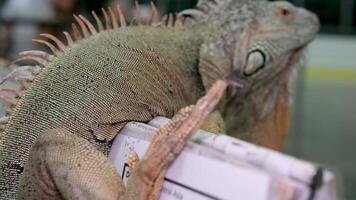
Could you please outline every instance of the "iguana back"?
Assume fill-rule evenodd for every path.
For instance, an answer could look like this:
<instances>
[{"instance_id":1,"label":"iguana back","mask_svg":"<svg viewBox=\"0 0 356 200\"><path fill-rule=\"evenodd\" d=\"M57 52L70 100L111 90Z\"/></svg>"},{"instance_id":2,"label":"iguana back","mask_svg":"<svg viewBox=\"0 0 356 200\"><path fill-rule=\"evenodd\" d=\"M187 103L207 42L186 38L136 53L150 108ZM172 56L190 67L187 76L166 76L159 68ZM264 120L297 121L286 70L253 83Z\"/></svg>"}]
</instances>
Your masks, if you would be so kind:
<instances>
[{"instance_id":1,"label":"iguana back","mask_svg":"<svg viewBox=\"0 0 356 200\"><path fill-rule=\"evenodd\" d=\"M0 186L2 192L1 197L14 198L18 182L27 160L29 152L37 137L45 130L63 128L88 140L105 154L107 154L111 141L126 121L148 121L156 116L164 116L171 117L182 107L194 103L203 92L202 84L196 66L199 40L192 38L190 33L175 29L140 26L136 27L127 27L124 31L119 29L103 32L89 38L82 40L67 48L50 62L21 99L13 114L2 139L0 150L1 179Z\"/></svg>"}]
</instances>

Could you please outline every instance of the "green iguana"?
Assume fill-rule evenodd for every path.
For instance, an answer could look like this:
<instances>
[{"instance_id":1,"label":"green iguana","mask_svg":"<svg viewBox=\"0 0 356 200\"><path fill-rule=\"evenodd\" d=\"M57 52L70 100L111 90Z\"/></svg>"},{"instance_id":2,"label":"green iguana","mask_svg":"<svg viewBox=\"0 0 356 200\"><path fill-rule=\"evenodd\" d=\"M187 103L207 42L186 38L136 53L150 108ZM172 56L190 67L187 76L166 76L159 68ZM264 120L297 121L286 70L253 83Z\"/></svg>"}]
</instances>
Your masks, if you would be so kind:
<instances>
[{"instance_id":1,"label":"green iguana","mask_svg":"<svg viewBox=\"0 0 356 200\"><path fill-rule=\"evenodd\" d=\"M0 199L158 199L165 170L179 153L190 136L200 127L222 131L225 124L227 132L240 135L260 144L279 148L286 128L288 103L288 80L306 45L314 38L319 26L317 17L302 8L297 8L286 2L272 2L253 0L200 0L195 9L183 11L175 17L170 15L159 22L157 11L153 4L151 17L144 26L139 11L134 21L135 26L128 26L120 8L103 10L104 22L93 12L97 28L83 16L74 16L77 24L73 24L72 35L65 31L66 44L50 34L40 34L52 42L41 39L33 39L49 47L53 54L36 51L23 52L18 60L35 60L42 68L28 66L17 70L29 70L39 74L28 79L32 84L18 94L17 101L8 99L12 106L12 114L4 119L6 127L0 134ZM173 117L173 121L158 130L148 151L139 163L134 155L129 165L135 169L125 189L113 165L107 158L111 143L120 129L129 121L147 122L157 116ZM245 86L241 89L236 89L241 82ZM219 109L213 110L220 100Z\"/></svg>"}]
</instances>

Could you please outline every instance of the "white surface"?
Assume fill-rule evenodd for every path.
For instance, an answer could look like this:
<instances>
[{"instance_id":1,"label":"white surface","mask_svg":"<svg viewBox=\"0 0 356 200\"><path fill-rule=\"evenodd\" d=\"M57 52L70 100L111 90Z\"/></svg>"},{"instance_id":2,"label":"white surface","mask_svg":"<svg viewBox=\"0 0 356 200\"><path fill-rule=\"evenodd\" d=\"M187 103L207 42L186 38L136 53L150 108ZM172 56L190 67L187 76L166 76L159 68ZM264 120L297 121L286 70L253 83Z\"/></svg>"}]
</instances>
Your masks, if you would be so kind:
<instances>
[{"instance_id":1,"label":"white surface","mask_svg":"<svg viewBox=\"0 0 356 200\"><path fill-rule=\"evenodd\" d=\"M167 172L166 178L175 182L165 181L164 189L160 200L171 200L180 199L184 200L195 199L234 199L237 197L240 199L251 199L262 200L267 199L270 186L270 177L266 174L262 172L258 172L252 168L246 168L242 166L238 166L223 162L218 162L186 147L184 151L179 156ZM146 125L135 123L129 123L120 133L116 138L111 150L109 157L117 168L119 174L123 175L124 184L129 176L128 169L125 164L127 163L129 151L134 150L141 159L149 144L148 140L127 136L135 132L139 134L137 136L142 138L150 134L154 129Z\"/></svg>"},{"instance_id":2,"label":"white surface","mask_svg":"<svg viewBox=\"0 0 356 200\"><path fill-rule=\"evenodd\" d=\"M243 199L266 200L286 199L305 200L309 199L310 193L309 185L317 168L312 164L260 147L235 139L225 136L217 136L211 135L200 144L189 142L183 151L169 168L166 174L166 178L161 196L161 200L214 199ZM132 149L142 158L148 146L153 131L161 124L168 121L160 119L151 122L155 127L149 125L133 122L124 127L114 142L109 157L114 163L118 171L123 177L125 183L130 174L127 166L128 154ZM317 191L315 200L332 200L337 199L336 194L334 177L329 172L324 178L324 183L322 188Z\"/></svg>"}]
</instances>

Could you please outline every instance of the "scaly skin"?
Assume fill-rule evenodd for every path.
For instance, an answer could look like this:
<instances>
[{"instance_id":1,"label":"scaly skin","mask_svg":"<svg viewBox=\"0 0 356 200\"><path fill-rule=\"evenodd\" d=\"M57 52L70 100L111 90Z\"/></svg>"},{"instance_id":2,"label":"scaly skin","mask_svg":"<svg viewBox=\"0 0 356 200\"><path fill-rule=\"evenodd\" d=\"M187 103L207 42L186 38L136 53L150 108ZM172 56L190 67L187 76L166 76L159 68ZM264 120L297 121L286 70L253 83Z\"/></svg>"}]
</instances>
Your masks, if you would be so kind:
<instances>
[{"instance_id":1,"label":"scaly skin","mask_svg":"<svg viewBox=\"0 0 356 200\"><path fill-rule=\"evenodd\" d=\"M8 182L7 187L16 188L19 178L7 175L11 173L21 175L15 171L25 166L31 148L38 136L46 130L65 129L87 140L107 155L109 148L109 143L115 136L124 123L130 121L148 121L157 116L164 116L171 117L181 108L194 103L201 96L203 89L196 67L198 61L193 58L198 56L198 45L191 45L200 41L189 36L188 32L184 32L174 29L159 29L151 27L131 27L124 31L116 30L94 36L87 40L83 40L65 51L58 57L53 60L22 98L12 117L8 127L5 132L4 142L1 148L1 165L18 166L14 169L2 171L2 181ZM169 45L165 42L159 43L163 40L170 40ZM22 151L12 151L15 147ZM157 43L152 50L144 46L153 47ZM32 116L27 119L22 116ZM29 137L22 137L23 133ZM175 52L174 56L170 52ZM78 77L78 79L69 77Z\"/></svg>"},{"instance_id":2,"label":"scaly skin","mask_svg":"<svg viewBox=\"0 0 356 200\"><path fill-rule=\"evenodd\" d=\"M83 30L84 39L66 47L54 39L59 49L54 49L54 56L31 51L25 58L35 59L45 67L19 101L9 121L0 141L0 199L62 199L158 199L165 170L182 149L189 136L202 126L212 130L220 130L224 118L228 132L239 135L248 135L247 139L277 149L281 147L286 127L288 104L283 100L288 99L287 85L292 67L299 59L301 50L312 40L318 28L317 18L305 10L297 9L287 3L269 3L264 1L202 0L198 3L199 10L182 12L175 24L174 28L168 19L168 26L153 27L147 26L126 27L119 29L115 26L116 22L112 16L114 30L97 32L84 18L76 18ZM175 117L170 128L164 127L158 130L160 134L136 169L125 190L115 169L106 157L112 140L127 121L149 121L156 116ZM242 91L230 86L226 95L222 95L229 82L245 82ZM220 99L223 100L218 109L208 116ZM178 112L182 108L197 103L195 107L190 106ZM94 35L89 37L89 31ZM221 79L229 81L217 81Z\"/></svg>"}]
</instances>

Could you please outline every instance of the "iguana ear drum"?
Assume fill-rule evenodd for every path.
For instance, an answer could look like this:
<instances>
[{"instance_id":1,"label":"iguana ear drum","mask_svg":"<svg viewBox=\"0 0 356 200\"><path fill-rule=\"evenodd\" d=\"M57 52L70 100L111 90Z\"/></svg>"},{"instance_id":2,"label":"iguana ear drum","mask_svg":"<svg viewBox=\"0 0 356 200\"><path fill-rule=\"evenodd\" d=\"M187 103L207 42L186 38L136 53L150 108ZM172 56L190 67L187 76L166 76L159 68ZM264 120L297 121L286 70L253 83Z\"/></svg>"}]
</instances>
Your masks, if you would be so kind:
<instances>
[{"instance_id":1,"label":"iguana ear drum","mask_svg":"<svg viewBox=\"0 0 356 200\"><path fill-rule=\"evenodd\" d=\"M266 58L265 53L259 50L253 50L248 54L247 59L246 65L244 69L244 75L246 76L250 76L254 74L264 67L266 63Z\"/></svg>"}]
</instances>

